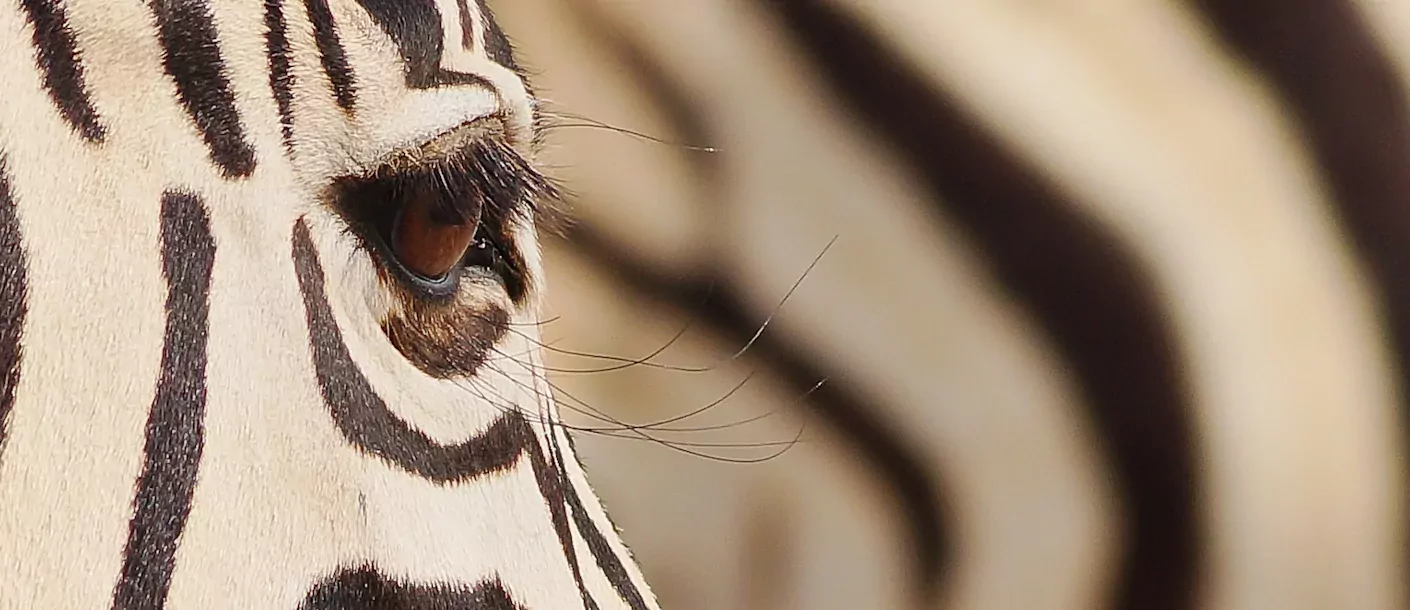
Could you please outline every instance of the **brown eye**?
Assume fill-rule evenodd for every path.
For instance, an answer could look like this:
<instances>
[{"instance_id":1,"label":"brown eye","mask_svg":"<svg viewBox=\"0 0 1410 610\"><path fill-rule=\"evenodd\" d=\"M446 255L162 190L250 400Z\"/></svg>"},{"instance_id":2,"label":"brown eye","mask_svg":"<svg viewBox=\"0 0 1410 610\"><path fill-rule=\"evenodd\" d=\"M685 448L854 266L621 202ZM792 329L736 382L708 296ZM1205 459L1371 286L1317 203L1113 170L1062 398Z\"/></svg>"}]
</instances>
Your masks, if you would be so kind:
<instances>
[{"instance_id":1,"label":"brown eye","mask_svg":"<svg viewBox=\"0 0 1410 610\"><path fill-rule=\"evenodd\" d=\"M436 213L432 205L433 197L413 196L402 206L392 228L391 248L395 256L406 269L427 279L436 280L442 278L461 262L472 243L477 229L478 219L471 219L457 223Z\"/></svg>"}]
</instances>

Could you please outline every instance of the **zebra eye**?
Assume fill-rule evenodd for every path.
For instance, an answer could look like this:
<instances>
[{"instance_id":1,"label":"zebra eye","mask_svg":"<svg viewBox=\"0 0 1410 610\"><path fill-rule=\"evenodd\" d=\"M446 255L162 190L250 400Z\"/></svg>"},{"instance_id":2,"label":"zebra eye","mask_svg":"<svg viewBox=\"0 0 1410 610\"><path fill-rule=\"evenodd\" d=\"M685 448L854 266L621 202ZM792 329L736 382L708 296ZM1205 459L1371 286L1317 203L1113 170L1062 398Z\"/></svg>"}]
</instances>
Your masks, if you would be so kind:
<instances>
[{"instance_id":1,"label":"zebra eye","mask_svg":"<svg viewBox=\"0 0 1410 610\"><path fill-rule=\"evenodd\" d=\"M473 244L477 243L476 236L480 219L450 218L438 213L431 198L424 196L413 196L399 208L391 232L391 250L403 267L427 280L436 281L443 278L465 259Z\"/></svg>"},{"instance_id":2,"label":"zebra eye","mask_svg":"<svg viewBox=\"0 0 1410 610\"><path fill-rule=\"evenodd\" d=\"M516 225L538 200L557 196L549 183L511 149L493 138L471 142L465 149L441 159L423 159L416 165L401 157L369 172L338 177L332 180L320 197L346 221L348 229L360 239L360 245L377 265L381 280L391 280L413 298L444 304L454 300L464 279L483 289L501 288L513 302L522 303L530 285L523 255L516 249Z\"/></svg>"}]
</instances>

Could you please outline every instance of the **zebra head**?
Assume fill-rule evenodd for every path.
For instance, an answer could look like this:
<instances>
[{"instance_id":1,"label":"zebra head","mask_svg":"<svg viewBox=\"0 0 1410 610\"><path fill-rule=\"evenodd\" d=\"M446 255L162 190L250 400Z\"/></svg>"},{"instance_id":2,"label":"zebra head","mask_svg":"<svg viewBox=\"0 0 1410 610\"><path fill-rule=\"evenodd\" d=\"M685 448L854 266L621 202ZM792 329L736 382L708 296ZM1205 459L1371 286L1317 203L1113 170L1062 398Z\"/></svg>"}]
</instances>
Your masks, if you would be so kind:
<instances>
[{"instance_id":1,"label":"zebra head","mask_svg":"<svg viewBox=\"0 0 1410 610\"><path fill-rule=\"evenodd\" d=\"M81 0L22 0L0 17L0 250L0 506L0 608L561 608L652 608L656 604L594 497L558 420L539 351L537 299L544 287L534 221L556 192L535 167L535 100L484 0L149 0L147 4Z\"/></svg>"}]
</instances>

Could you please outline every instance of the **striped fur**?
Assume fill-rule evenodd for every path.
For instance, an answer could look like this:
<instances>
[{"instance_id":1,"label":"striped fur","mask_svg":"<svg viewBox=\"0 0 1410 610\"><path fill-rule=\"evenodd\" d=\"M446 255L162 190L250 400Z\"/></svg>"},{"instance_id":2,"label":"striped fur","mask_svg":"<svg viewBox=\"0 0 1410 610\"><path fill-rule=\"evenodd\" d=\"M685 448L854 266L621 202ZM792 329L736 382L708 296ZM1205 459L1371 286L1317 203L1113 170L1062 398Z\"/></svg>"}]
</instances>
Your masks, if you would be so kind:
<instances>
[{"instance_id":1,"label":"striped fur","mask_svg":"<svg viewBox=\"0 0 1410 610\"><path fill-rule=\"evenodd\" d=\"M22 0L0 12L0 307L0 555L0 609L308 608L647 609L657 605L584 478L545 382L537 342L537 310L543 283L533 216L553 193L535 171L535 103L488 8L461 0L159 0L120 4L100 0ZM420 192L441 192L447 206L470 211L496 262L432 283L409 273L373 228L387 206ZM389 184L384 200L348 185Z\"/></svg>"},{"instance_id":2,"label":"striped fur","mask_svg":"<svg viewBox=\"0 0 1410 610\"><path fill-rule=\"evenodd\" d=\"M649 354L689 323L689 331L657 360L695 368L729 359L773 311L783 293L834 235L839 239L744 357L702 375L640 368L559 378L569 394L632 422L658 422L715 400L752 372L749 385L707 415L669 427L704 428L775 414L741 427L659 435L703 445L785 440L806 423L805 443L778 459L752 466L722 465L620 438L583 438L582 454L665 606L688 609L1391 609L1409 606L1406 503L1407 255L1410 251L1407 86L1410 81L1410 4L1351 0L1208 2L721 0L676 3L522 0L500 10L552 112L574 113L679 142L718 148L713 155L577 127L550 130L551 162L580 195L574 232L545 249L559 280L549 298L553 369L601 367L572 353ZM712 448L738 458L761 453Z\"/></svg>"}]
</instances>

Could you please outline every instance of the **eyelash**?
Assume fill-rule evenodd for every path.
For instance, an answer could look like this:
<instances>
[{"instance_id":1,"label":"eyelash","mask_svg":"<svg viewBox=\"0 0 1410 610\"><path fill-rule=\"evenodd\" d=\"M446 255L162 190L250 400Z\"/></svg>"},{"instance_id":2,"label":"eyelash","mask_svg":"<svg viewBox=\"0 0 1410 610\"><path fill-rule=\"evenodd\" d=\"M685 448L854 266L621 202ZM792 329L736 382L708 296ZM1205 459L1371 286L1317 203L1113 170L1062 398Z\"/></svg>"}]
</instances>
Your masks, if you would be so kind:
<instances>
[{"instance_id":1,"label":"eyelash","mask_svg":"<svg viewBox=\"0 0 1410 610\"><path fill-rule=\"evenodd\" d=\"M527 292L527 273L508 229L518 220L535 213L540 203L560 196L556 189L548 180L505 144L492 137L478 140L461 151L439 161L408 169L387 165L367 175L336 179L331 188L333 208L343 215L368 251L406 288L423 299L440 300L453 297L466 270L481 270L499 282L514 302L521 302ZM414 216L411 234L450 235L442 240L456 246L470 226L474 231L460 256L441 277L429 278L410 268L397 254L410 248L430 252L442 266L456 251L436 247L439 243L404 244L406 214Z\"/></svg>"}]
</instances>

